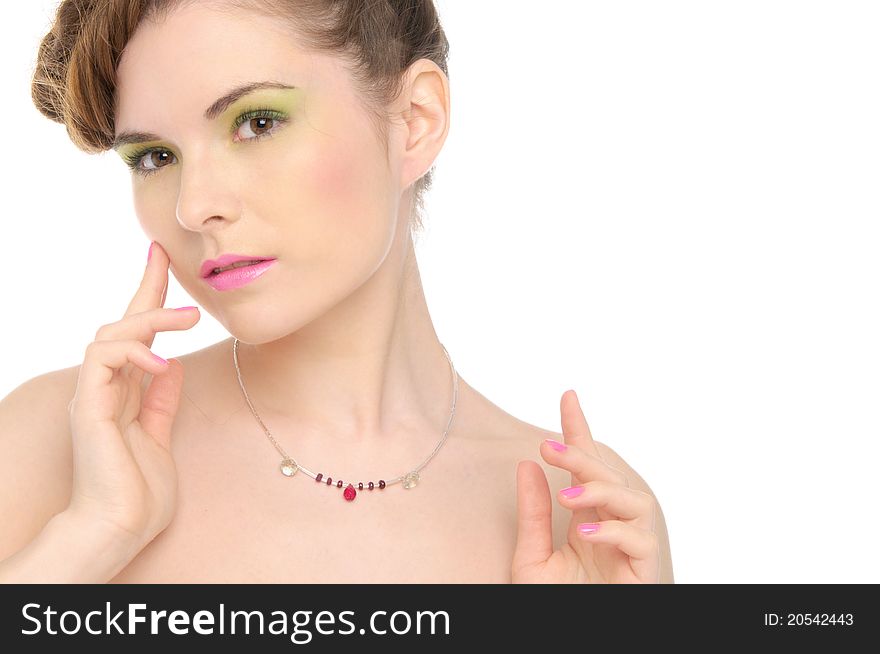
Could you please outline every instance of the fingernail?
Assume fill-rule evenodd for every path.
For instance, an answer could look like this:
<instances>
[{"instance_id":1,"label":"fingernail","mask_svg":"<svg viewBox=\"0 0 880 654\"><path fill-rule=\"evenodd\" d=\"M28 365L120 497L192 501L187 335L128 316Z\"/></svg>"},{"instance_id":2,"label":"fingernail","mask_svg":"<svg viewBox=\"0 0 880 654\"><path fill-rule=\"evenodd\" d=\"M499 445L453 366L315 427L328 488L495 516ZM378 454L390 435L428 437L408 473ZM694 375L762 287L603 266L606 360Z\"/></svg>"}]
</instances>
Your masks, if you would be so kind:
<instances>
[{"instance_id":1,"label":"fingernail","mask_svg":"<svg viewBox=\"0 0 880 654\"><path fill-rule=\"evenodd\" d=\"M597 532L599 528L599 523L580 523L577 528L579 533L587 535L592 534Z\"/></svg>"},{"instance_id":2,"label":"fingernail","mask_svg":"<svg viewBox=\"0 0 880 654\"><path fill-rule=\"evenodd\" d=\"M197 309L197 307L193 306L186 306L184 307L180 307L173 309L177 311L192 309Z\"/></svg>"},{"instance_id":3,"label":"fingernail","mask_svg":"<svg viewBox=\"0 0 880 654\"><path fill-rule=\"evenodd\" d=\"M574 486L563 489L560 491L563 496L570 499L579 496L584 490L583 486Z\"/></svg>"},{"instance_id":4,"label":"fingernail","mask_svg":"<svg viewBox=\"0 0 880 654\"><path fill-rule=\"evenodd\" d=\"M553 439L544 439L554 450L562 452L568 449L566 445L557 441Z\"/></svg>"},{"instance_id":5,"label":"fingernail","mask_svg":"<svg viewBox=\"0 0 880 654\"><path fill-rule=\"evenodd\" d=\"M155 354L151 355L158 361L164 365L168 365L168 361L161 357Z\"/></svg>"},{"instance_id":6,"label":"fingernail","mask_svg":"<svg viewBox=\"0 0 880 654\"><path fill-rule=\"evenodd\" d=\"M150 246L148 252L148 257L147 262L149 262L151 258L154 242L155 241L151 241Z\"/></svg>"}]
</instances>

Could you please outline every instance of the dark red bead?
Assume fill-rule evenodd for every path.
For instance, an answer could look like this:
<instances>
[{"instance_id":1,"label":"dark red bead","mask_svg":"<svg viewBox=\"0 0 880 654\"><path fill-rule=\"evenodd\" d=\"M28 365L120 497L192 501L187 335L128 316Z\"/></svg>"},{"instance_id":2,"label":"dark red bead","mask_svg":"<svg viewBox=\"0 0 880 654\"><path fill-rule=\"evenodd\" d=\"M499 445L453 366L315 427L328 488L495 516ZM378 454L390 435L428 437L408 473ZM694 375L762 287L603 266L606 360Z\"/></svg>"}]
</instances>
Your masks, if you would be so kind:
<instances>
[{"instance_id":1,"label":"dark red bead","mask_svg":"<svg viewBox=\"0 0 880 654\"><path fill-rule=\"evenodd\" d=\"M384 489L386 485L385 481L384 480L380 480L379 483L379 487L380 489Z\"/></svg>"},{"instance_id":2,"label":"dark red bead","mask_svg":"<svg viewBox=\"0 0 880 654\"><path fill-rule=\"evenodd\" d=\"M358 485L358 490L363 490L363 484L361 481Z\"/></svg>"},{"instance_id":3,"label":"dark red bead","mask_svg":"<svg viewBox=\"0 0 880 654\"><path fill-rule=\"evenodd\" d=\"M352 501L356 496L356 492L353 486L349 483L345 489L343 495L345 500Z\"/></svg>"},{"instance_id":4,"label":"dark red bead","mask_svg":"<svg viewBox=\"0 0 880 654\"><path fill-rule=\"evenodd\" d=\"M374 484L371 480L369 483L369 490L373 490L374 488Z\"/></svg>"},{"instance_id":5,"label":"dark red bead","mask_svg":"<svg viewBox=\"0 0 880 654\"><path fill-rule=\"evenodd\" d=\"M337 488L341 488L343 484L342 480L338 480L340 481L337 481Z\"/></svg>"},{"instance_id":6,"label":"dark red bead","mask_svg":"<svg viewBox=\"0 0 880 654\"><path fill-rule=\"evenodd\" d=\"M332 483L332 478L330 477L329 476L326 480L326 484L329 485L333 484Z\"/></svg>"},{"instance_id":7,"label":"dark red bead","mask_svg":"<svg viewBox=\"0 0 880 654\"><path fill-rule=\"evenodd\" d=\"M322 479L323 475L322 473L318 473L316 477L316 482L320 482Z\"/></svg>"}]
</instances>

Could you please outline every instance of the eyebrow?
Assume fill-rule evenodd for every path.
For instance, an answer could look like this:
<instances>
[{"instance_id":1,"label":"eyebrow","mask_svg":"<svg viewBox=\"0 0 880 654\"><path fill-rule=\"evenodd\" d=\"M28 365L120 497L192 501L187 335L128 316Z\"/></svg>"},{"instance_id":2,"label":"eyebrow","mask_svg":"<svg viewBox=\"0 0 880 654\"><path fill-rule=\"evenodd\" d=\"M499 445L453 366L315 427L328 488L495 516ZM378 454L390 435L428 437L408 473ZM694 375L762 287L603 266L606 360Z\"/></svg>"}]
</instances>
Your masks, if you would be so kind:
<instances>
[{"instance_id":1,"label":"eyebrow","mask_svg":"<svg viewBox=\"0 0 880 654\"><path fill-rule=\"evenodd\" d=\"M268 88L289 90L297 87L271 80L244 84L234 88L219 98L204 111L205 120L213 120L238 99L255 91ZM111 148L115 150L125 145L150 141L164 140L161 137L150 132L136 131L123 131L114 137Z\"/></svg>"}]
</instances>

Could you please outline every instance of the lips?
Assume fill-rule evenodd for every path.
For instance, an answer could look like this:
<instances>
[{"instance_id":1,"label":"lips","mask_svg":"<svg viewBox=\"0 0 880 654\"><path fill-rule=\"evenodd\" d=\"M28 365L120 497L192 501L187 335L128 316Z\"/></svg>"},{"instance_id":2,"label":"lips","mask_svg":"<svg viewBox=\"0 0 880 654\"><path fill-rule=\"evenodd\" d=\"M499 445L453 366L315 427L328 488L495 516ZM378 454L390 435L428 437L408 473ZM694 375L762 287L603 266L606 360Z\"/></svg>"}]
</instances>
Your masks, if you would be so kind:
<instances>
[{"instance_id":1,"label":"lips","mask_svg":"<svg viewBox=\"0 0 880 654\"><path fill-rule=\"evenodd\" d=\"M246 261L237 262L223 267L214 268L211 274L218 274L224 271L255 264L264 260L260 260Z\"/></svg>"},{"instance_id":2,"label":"lips","mask_svg":"<svg viewBox=\"0 0 880 654\"><path fill-rule=\"evenodd\" d=\"M252 283L259 278L277 263L277 259L270 259L247 265L242 265L214 274L209 274L204 281L213 288L218 291L228 291L242 287Z\"/></svg>"},{"instance_id":3,"label":"lips","mask_svg":"<svg viewBox=\"0 0 880 654\"><path fill-rule=\"evenodd\" d=\"M206 279L214 274L215 269L226 269L235 264L244 265L264 261L273 260L273 257L267 257L250 255L232 254L224 254L216 259L209 259L204 261L201 266L200 271L201 277Z\"/></svg>"}]
</instances>

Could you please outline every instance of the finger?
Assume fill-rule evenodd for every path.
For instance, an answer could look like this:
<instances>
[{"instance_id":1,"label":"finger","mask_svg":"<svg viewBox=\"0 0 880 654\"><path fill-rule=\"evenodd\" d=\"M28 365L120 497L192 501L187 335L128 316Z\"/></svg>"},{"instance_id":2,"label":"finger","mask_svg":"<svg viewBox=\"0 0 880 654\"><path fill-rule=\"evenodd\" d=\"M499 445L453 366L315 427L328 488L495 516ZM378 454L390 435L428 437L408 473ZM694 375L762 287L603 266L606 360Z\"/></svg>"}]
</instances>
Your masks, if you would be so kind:
<instances>
[{"instance_id":1,"label":"finger","mask_svg":"<svg viewBox=\"0 0 880 654\"><path fill-rule=\"evenodd\" d=\"M575 391L571 389L563 393L560 403L562 432L566 444L581 448L586 452L601 459L601 456L594 441L588 424Z\"/></svg>"},{"instance_id":2,"label":"finger","mask_svg":"<svg viewBox=\"0 0 880 654\"><path fill-rule=\"evenodd\" d=\"M80 368L71 416L76 421L82 420L86 423L104 420L113 420L117 409L115 402L106 402L98 404L94 398L100 398L107 394L101 391L111 381L116 370L130 363L136 368L155 375L164 373L168 366L145 345L138 340L108 340L104 341L94 341L87 346L83 362Z\"/></svg>"},{"instance_id":3,"label":"finger","mask_svg":"<svg viewBox=\"0 0 880 654\"><path fill-rule=\"evenodd\" d=\"M156 439L161 446L170 451L170 436L179 405L180 393L184 375L184 368L178 359L171 358L166 373L159 376L154 376L146 392L138 418L144 430Z\"/></svg>"},{"instance_id":4,"label":"finger","mask_svg":"<svg viewBox=\"0 0 880 654\"><path fill-rule=\"evenodd\" d=\"M596 523L582 523L578 525L578 531L579 537L590 543L605 543L613 545L630 557L630 564L639 579L645 583L657 583L659 567L659 541L654 533L617 520L607 520Z\"/></svg>"},{"instance_id":5,"label":"finger","mask_svg":"<svg viewBox=\"0 0 880 654\"><path fill-rule=\"evenodd\" d=\"M150 241L150 247L147 253L147 262L144 268L144 273L138 288L125 311L123 317L144 311L153 306L161 306L165 303L165 292L168 287L167 272L165 275L166 281L162 283L161 274L156 268L161 268L161 255L157 257L152 256L160 250L164 251L156 241ZM124 373L130 376L133 382L140 384L144 377L145 372L136 366L126 364L123 368ZM159 304L155 305L151 303L157 284L161 290ZM144 340L144 346L153 347L154 336Z\"/></svg>"},{"instance_id":6,"label":"finger","mask_svg":"<svg viewBox=\"0 0 880 654\"><path fill-rule=\"evenodd\" d=\"M147 261L142 279L123 316L125 317L146 311L153 308L164 306L168 283L168 268L170 261L165 251L158 242L152 240L148 252ZM137 367L127 364L122 368L123 373L130 376L133 383L140 385L145 374L143 370ZM142 340L147 348L152 347L155 337L155 333Z\"/></svg>"},{"instance_id":7,"label":"finger","mask_svg":"<svg viewBox=\"0 0 880 654\"><path fill-rule=\"evenodd\" d=\"M571 486L595 480L599 480L628 486L624 474L611 466L599 457L589 454L579 447L569 446L554 439L545 439L540 448L541 455L550 464L569 471L572 476Z\"/></svg>"},{"instance_id":8,"label":"finger","mask_svg":"<svg viewBox=\"0 0 880 654\"><path fill-rule=\"evenodd\" d=\"M164 331L180 331L189 329L200 319L200 313L197 307L184 307L173 309L161 307L128 316L122 320L102 326L97 332L94 341L137 339L149 347L148 343L157 332Z\"/></svg>"},{"instance_id":9,"label":"finger","mask_svg":"<svg viewBox=\"0 0 880 654\"><path fill-rule=\"evenodd\" d=\"M170 264L170 260L162 246L157 242L153 240L149 256L141 282L123 316L128 316L162 306L168 282L168 268ZM152 342L145 344L150 348Z\"/></svg>"},{"instance_id":10,"label":"finger","mask_svg":"<svg viewBox=\"0 0 880 654\"><path fill-rule=\"evenodd\" d=\"M119 321L101 327L96 334L95 341L138 339L148 348L152 346L156 333L163 331L181 331L191 329L200 319L200 313L197 307L182 307L174 309L159 307L126 317ZM146 373L142 368L126 364L122 370L123 374L128 374L133 384L140 386Z\"/></svg>"},{"instance_id":11,"label":"finger","mask_svg":"<svg viewBox=\"0 0 880 654\"><path fill-rule=\"evenodd\" d=\"M602 508L612 515L625 520L640 520L646 529L650 527L653 519L655 499L652 495L643 491L624 487L617 484L604 481L592 481L587 483L560 490L558 494L558 500L562 506L575 511L586 508Z\"/></svg>"},{"instance_id":12,"label":"finger","mask_svg":"<svg viewBox=\"0 0 880 654\"><path fill-rule=\"evenodd\" d=\"M548 483L542 467L536 461L524 460L518 463L516 473L517 497L517 540L512 562L512 571L515 575L521 569L545 563L553 552L552 533L552 503Z\"/></svg>"}]
</instances>

